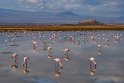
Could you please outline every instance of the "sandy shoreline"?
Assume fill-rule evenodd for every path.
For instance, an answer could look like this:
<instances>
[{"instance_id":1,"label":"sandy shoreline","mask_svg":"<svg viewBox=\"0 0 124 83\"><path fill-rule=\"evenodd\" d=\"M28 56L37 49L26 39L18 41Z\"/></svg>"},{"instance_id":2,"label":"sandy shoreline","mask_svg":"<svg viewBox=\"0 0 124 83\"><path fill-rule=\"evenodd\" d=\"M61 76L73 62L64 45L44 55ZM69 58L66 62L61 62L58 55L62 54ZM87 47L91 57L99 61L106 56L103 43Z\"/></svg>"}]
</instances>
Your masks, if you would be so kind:
<instances>
[{"instance_id":1,"label":"sandy shoreline","mask_svg":"<svg viewBox=\"0 0 124 83\"><path fill-rule=\"evenodd\" d=\"M9 30L25 30L36 31L40 31L38 30L43 31L70 31L75 30L73 31L78 30L80 31L85 30L124 30L124 25L99 25L101 26L97 25L99 26L95 25L97 26L93 25L95 26L0 26L0 31L6 30L4 31Z\"/></svg>"}]
</instances>

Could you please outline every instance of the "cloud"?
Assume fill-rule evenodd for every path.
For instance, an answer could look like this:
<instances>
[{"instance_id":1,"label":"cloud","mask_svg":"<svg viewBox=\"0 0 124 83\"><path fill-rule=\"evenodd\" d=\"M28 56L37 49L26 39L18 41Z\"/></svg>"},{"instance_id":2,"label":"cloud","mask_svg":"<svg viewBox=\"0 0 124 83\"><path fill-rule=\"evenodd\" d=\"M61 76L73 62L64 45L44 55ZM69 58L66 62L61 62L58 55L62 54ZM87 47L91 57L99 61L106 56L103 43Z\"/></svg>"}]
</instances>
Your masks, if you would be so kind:
<instances>
[{"instance_id":1,"label":"cloud","mask_svg":"<svg viewBox=\"0 0 124 83\"><path fill-rule=\"evenodd\" d=\"M42 11L46 11L54 13L65 11L71 11L81 15L83 14L87 15L91 14L90 15L106 16L110 17L108 16L114 16L123 15L124 13L123 7L124 3L124 1L122 0L18 0L18 1L20 8L27 10Z\"/></svg>"},{"instance_id":2,"label":"cloud","mask_svg":"<svg viewBox=\"0 0 124 83\"><path fill-rule=\"evenodd\" d=\"M34 4L38 3L38 0L24 0L28 3L30 3Z\"/></svg>"},{"instance_id":3,"label":"cloud","mask_svg":"<svg viewBox=\"0 0 124 83\"><path fill-rule=\"evenodd\" d=\"M36 4L40 1L38 0L19 0L20 3L32 4Z\"/></svg>"}]
</instances>

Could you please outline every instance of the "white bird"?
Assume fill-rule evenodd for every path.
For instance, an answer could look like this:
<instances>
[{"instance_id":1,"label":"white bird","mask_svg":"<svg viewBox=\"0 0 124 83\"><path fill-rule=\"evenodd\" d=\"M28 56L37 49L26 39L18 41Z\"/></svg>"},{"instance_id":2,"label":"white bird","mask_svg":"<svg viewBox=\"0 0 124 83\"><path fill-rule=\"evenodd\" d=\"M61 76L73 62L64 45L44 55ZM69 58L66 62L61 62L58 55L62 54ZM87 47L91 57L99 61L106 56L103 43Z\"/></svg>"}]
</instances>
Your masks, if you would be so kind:
<instances>
[{"instance_id":1,"label":"white bird","mask_svg":"<svg viewBox=\"0 0 124 83\"><path fill-rule=\"evenodd\" d=\"M24 73L29 73L29 70L27 69L27 65L29 58L30 57L24 57L23 59L23 63L22 64L24 68Z\"/></svg>"},{"instance_id":2,"label":"white bird","mask_svg":"<svg viewBox=\"0 0 124 83\"><path fill-rule=\"evenodd\" d=\"M17 68L18 66L17 61L18 57L17 53L15 53L10 57L13 58L14 58L15 62L14 60L14 65L10 65L14 68Z\"/></svg>"},{"instance_id":3,"label":"white bird","mask_svg":"<svg viewBox=\"0 0 124 83\"><path fill-rule=\"evenodd\" d=\"M14 44L13 43L14 47L16 45L15 42L16 39L14 37L12 40Z\"/></svg>"},{"instance_id":4,"label":"white bird","mask_svg":"<svg viewBox=\"0 0 124 83\"><path fill-rule=\"evenodd\" d=\"M95 58L91 57L90 60L95 66L96 64Z\"/></svg>"},{"instance_id":5,"label":"white bird","mask_svg":"<svg viewBox=\"0 0 124 83\"><path fill-rule=\"evenodd\" d=\"M63 50L61 51L64 52L71 51L67 48L66 48Z\"/></svg>"},{"instance_id":6,"label":"white bird","mask_svg":"<svg viewBox=\"0 0 124 83\"><path fill-rule=\"evenodd\" d=\"M35 41L31 42L33 43L33 50L37 51L36 50L36 42Z\"/></svg>"},{"instance_id":7,"label":"white bird","mask_svg":"<svg viewBox=\"0 0 124 83\"><path fill-rule=\"evenodd\" d=\"M6 39L4 43L6 48L7 48L7 41Z\"/></svg>"},{"instance_id":8,"label":"white bird","mask_svg":"<svg viewBox=\"0 0 124 83\"><path fill-rule=\"evenodd\" d=\"M65 54L64 59L67 61L70 59L68 53L70 50L69 48L65 48L65 49L61 51L66 53ZM62 58L63 58L63 57L62 56Z\"/></svg>"},{"instance_id":9,"label":"white bird","mask_svg":"<svg viewBox=\"0 0 124 83\"><path fill-rule=\"evenodd\" d=\"M60 72L63 67L62 62L61 64L61 59L60 58L56 58L54 59L56 63L55 67L55 71L58 72ZM59 69L59 64L60 66L61 69Z\"/></svg>"},{"instance_id":10,"label":"white bird","mask_svg":"<svg viewBox=\"0 0 124 83\"><path fill-rule=\"evenodd\" d=\"M88 60L90 60L90 73L91 75L95 75L96 69L96 61L94 57L92 57Z\"/></svg>"},{"instance_id":11,"label":"white bird","mask_svg":"<svg viewBox=\"0 0 124 83\"><path fill-rule=\"evenodd\" d=\"M51 52L52 48L53 47L48 47L47 49L49 53L48 56L48 58L51 58L52 57L51 53L52 55L52 50Z\"/></svg>"},{"instance_id":12,"label":"white bird","mask_svg":"<svg viewBox=\"0 0 124 83\"><path fill-rule=\"evenodd\" d=\"M98 46L98 54L101 54L101 47L103 46L99 45Z\"/></svg>"},{"instance_id":13,"label":"white bird","mask_svg":"<svg viewBox=\"0 0 124 83\"><path fill-rule=\"evenodd\" d=\"M29 59L29 57L24 57L23 60L23 64L22 62L23 68L25 63L26 65L26 69L27 67L27 63Z\"/></svg>"}]
</instances>

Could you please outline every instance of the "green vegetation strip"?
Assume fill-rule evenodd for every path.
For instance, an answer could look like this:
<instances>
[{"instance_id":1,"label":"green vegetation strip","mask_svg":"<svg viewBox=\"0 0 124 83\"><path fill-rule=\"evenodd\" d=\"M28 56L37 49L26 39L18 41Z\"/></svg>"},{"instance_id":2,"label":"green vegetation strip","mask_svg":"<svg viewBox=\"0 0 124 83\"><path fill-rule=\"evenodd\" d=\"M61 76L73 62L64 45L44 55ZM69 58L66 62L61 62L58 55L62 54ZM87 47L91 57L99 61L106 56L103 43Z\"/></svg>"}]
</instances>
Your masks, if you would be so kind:
<instances>
[{"instance_id":1,"label":"green vegetation strip","mask_svg":"<svg viewBox=\"0 0 124 83\"><path fill-rule=\"evenodd\" d=\"M13 30L23 30L36 31L40 31L38 30L45 31L69 31L74 30L78 31L85 30L124 30L124 26L119 25L121 26L117 25L105 25L103 26L0 26L0 31Z\"/></svg>"}]
</instances>

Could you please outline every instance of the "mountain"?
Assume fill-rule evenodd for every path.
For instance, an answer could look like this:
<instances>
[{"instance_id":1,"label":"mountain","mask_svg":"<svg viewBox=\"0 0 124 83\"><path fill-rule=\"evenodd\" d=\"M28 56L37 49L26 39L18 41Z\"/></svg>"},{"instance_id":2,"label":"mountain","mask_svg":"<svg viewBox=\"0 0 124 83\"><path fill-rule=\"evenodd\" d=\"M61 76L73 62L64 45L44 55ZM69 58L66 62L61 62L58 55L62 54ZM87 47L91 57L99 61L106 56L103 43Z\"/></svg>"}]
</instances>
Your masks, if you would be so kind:
<instances>
[{"instance_id":1,"label":"mountain","mask_svg":"<svg viewBox=\"0 0 124 83\"><path fill-rule=\"evenodd\" d=\"M70 11L66 11L64 12L58 13L57 16L80 16Z\"/></svg>"},{"instance_id":2,"label":"mountain","mask_svg":"<svg viewBox=\"0 0 124 83\"><path fill-rule=\"evenodd\" d=\"M82 20L76 25L104 25L104 23L94 20Z\"/></svg>"},{"instance_id":3,"label":"mountain","mask_svg":"<svg viewBox=\"0 0 124 83\"><path fill-rule=\"evenodd\" d=\"M24 11L18 10L4 9L0 9L0 23L41 23L49 21L49 18L53 16L53 15L47 12L42 12L36 11L38 12Z\"/></svg>"},{"instance_id":4,"label":"mountain","mask_svg":"<svg viewBox=\"0 0 124 83\"><path fill-rule=\"evenodd\" d=\"M99 20L100 22L111 23L120 23L118 22L124 23L124 17L112 18L108 18L95 16L83 15L78 15L70 11L66 11L55 14L49 13L51 12L36 11L34 12L30 11L16 10L8 9L4 9L0 8L0 24L15 23L38 23L45 24L43 23L51 24L49 23L60 24L64 24L62 23L68 24L77 23L81 20L85 20L92 19Z\"/></svg>"}]
</instances>

